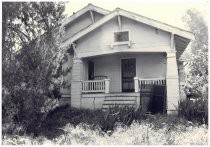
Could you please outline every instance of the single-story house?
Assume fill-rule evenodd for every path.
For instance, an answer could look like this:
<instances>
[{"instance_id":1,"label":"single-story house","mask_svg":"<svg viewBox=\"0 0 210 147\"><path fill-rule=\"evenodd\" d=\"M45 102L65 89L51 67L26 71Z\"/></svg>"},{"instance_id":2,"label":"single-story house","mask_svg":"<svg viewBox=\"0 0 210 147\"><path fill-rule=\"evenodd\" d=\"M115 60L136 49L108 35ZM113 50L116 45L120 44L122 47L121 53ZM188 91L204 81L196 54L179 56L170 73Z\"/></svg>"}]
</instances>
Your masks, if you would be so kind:
<instances>
[{"instance_id":1,"label":"single-story house","mask_svg":"<svg viewBox=\"0 0 210 147\"><path fill-rule=\"evenodd\" d=\"M161 112L165 111L169 114L175 112L180 98L180 85L183 81L182 74L182 63L179 59L185 49L188 45L190 41L194 39L194 35L190 32L125 10L117 8L111 12L102 8L89 4L87 6L75 13L64 21L62 25L65 27L65 35L61 47L72 51L68 58L68 62L62 68L71 67L71 73L63 78L71 82L71 89L61 89L62 96L72 107L92 109L105 109L115 105L130 105L136 108L144 108L147 112L154 108L156 112Z\"/></svg>"}]
</instances>

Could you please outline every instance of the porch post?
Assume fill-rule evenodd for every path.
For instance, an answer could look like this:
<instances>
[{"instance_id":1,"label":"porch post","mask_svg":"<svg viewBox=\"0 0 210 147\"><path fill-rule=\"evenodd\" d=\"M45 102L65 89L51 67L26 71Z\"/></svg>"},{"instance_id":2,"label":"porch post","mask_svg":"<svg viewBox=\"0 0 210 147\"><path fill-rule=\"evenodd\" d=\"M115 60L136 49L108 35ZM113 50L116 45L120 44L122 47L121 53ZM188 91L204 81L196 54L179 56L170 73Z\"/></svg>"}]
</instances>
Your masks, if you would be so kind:
<instances>
[{"instance_id":1,"label":"porch post","mask_svg":"<svg viewBox=\"0 0 210 147\"><path fill-rule=\"evenodd\" d=\"M105 79L105 93L109 93L110 85L110 79Z\"/></svg>"},{"instance_id":2,"label":"porch post","mask_svg":"<svg viewBox=\"0 0 210 147\"><path fill-rule=\"evenodd\" d=\"M81 101L82 85L82 74L83 70L82 61L81 59L76 57L77 58L73 58L72 74L71 85L71 106L76 108L80 108L81 106Z\"/></svg>"},{"instance_id":3,"label":"porch post","mask_svg":"<svg viewBox=\"0 0 210 147\"><path fill-rule=\"evenodd\" d=\"M139 92L139 86L138 82L139 78L138 77L134 77L134 84L135 92Z\"/></svg>"},{"instance_id":4,"label":"porch post","mask_svg":"<svg viewBox=\"0 0 210 147\"><path fill-rule=\"evenodd\" d=\"M174 51L170 51L172 52L167 52L167 67L166 76L167 94L167 114L177 114L178 103L179 99L179 82L178 71L176 57L176 52Z\"/></svg>"}]
</instances>

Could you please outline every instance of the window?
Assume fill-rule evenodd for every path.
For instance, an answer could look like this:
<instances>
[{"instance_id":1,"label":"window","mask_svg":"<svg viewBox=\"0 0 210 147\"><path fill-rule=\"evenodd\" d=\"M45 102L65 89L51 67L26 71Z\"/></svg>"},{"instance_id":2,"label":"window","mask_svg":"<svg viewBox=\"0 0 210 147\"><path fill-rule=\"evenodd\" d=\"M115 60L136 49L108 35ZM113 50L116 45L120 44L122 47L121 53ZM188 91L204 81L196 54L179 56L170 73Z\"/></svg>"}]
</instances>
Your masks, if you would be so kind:
<instances>
[{"instance_id":1,"label":"window","mask_svg":"<svg viewBox=\"0 0 210 147\"><path fill-rule=\"evenodd\" d=\"M128 45L130 49L131 45L130 31L128 30L124 31L126 30L123 31L113 32L113 41L110 46L112 48L114 48L114 46L123 45Z\"/></svg>"},{"instance_id":2,"label":"window","mask_svg":"<svg viewBox=\"0 0 210 147\"><path fill-rule=\"evenodd\" d=\"M123 31L121 32L114 32L114 42L124 42L129 41L129 32L127 31Z\"/></svg>"}]
</instances>

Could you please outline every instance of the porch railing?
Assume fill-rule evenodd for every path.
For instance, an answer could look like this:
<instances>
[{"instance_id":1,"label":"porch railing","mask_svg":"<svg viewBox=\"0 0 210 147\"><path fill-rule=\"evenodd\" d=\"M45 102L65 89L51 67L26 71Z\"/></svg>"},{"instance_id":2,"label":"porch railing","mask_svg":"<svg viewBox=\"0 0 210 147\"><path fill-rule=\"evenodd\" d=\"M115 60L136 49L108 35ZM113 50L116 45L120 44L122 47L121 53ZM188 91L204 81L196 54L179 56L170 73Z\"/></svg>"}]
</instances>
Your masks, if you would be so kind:
<instances>
[{"instance_id":1,"label":"porch railing","mask_svg":"<svg viewBox=\"0 0 210 147\"><path fill-rule=\"evenodd\" d=\"M105 93L109 93L109 84L110 86L109 81L111 80L107 79L103 79L105 80L96 80L82 81L82 93L101 93L99 92Z\"/></svg>"},{"instance_id":2,"label":"porch railing","mask_svg":"<svg viewBox=\"0 0 210 147\"><path fill-rule=\"evenodd\" d=\"M134 80L135 88L135 92L139 92L141 86L144 85L148 84L159 85L166 85L166 79L164 78L141 78L135 77Z\"/></svg>"}]
</instances>

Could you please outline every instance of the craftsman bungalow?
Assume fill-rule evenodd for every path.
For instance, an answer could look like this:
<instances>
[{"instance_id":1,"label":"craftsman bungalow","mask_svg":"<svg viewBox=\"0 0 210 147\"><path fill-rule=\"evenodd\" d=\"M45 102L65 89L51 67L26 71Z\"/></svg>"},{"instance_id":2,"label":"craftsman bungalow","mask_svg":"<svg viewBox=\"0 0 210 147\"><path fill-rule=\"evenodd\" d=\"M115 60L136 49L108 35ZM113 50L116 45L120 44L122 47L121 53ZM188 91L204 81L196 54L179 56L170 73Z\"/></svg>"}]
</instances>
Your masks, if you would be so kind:
<instances>
[{"instance_id":1,"label":"craftsman bungalow","mask_svg":"<svg viewBox=\"0 0 210 147\"><path fill-rule=\"evenodd\" d=\"M70 81L71 85L71 89L62 89L63 97L70 103L72 107L93 109L108 108L113 105L130 105L136 108L141 108L147 111L158 112L164 112L171 113L175 111L180 97L180 84L182 81L180 77L182 73L182 63L179 59L181 55L190 42L195 37L192 33L131 12L118 8L111 12L90 4L72 15L63 22L63 26L65 26L66 33L61 47L65 48L71 51L67 64L64 65L63 68L72 67L71 73L63 78Z\"/></svg>"}]
</instances>

